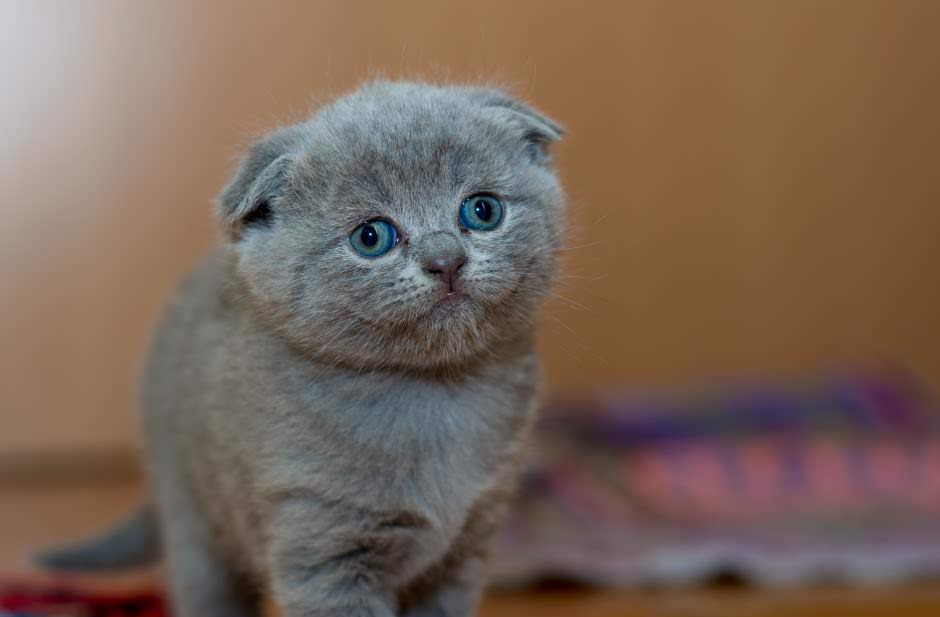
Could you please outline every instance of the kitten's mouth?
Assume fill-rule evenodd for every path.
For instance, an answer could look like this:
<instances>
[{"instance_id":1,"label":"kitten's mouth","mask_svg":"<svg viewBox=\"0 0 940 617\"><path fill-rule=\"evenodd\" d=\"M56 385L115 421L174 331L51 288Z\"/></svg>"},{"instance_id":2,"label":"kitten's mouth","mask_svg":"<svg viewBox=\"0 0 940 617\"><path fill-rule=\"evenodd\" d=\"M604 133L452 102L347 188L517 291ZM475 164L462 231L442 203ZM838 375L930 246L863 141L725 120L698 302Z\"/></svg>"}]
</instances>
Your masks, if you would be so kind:
<instances>
[{"instance_id":1,"label":"kitten's mouth","mask_svg":"<svg viewBox=\"0 0 940 617\"><path fill-rule=\"evenodd\" d=\"M432 305L430 315L436 317L442 317L447 316L455 312L461 306L466 304L470 298L462 291L450 291L439 300Z\"/></svg>"}]
</instances>

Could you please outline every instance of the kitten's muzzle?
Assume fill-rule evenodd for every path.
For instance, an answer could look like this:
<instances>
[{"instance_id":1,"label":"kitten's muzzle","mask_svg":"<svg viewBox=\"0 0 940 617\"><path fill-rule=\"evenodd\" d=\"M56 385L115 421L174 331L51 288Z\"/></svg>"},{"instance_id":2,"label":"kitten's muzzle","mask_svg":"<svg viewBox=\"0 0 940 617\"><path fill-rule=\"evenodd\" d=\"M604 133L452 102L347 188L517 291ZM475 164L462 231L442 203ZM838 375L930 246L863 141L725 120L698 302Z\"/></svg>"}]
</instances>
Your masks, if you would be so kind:
<instances>
[{"instance_id":1,"label":"kitten's muzzle","mask_svg":"<svg viewBox=\"0 0 940 617\"><path fill-rule=\"evenodd\" d=\"M457 236L449 232L439 231L422 237L416 247L421 264L425 272L441 281L448 286L449 293L459 293L463 291L460 279L460 271L467 261L467 256L462 242Z\"/></svg>"}]
</instances>

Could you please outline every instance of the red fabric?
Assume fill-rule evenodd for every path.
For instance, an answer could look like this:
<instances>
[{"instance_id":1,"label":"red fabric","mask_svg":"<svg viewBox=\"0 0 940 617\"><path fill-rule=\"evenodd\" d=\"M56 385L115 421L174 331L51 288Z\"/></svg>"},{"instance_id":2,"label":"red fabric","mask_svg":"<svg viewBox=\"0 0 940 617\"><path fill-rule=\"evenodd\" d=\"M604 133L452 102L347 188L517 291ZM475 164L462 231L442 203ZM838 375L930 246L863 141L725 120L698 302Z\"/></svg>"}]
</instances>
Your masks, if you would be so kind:
<instances>
[{"instance_id":1,"label":"red fabric","mask_svg":"<svg viewBox=\"0 0 940 617\"><path fill-rule=\"evenodd\" d=\"M14 612L15 615L70 617L169 617L162 595L153 591L130 592L121 594L85 593L65 587L20 584L7 586L0 584L0 611Z\"/></svg>"}]
</instances>

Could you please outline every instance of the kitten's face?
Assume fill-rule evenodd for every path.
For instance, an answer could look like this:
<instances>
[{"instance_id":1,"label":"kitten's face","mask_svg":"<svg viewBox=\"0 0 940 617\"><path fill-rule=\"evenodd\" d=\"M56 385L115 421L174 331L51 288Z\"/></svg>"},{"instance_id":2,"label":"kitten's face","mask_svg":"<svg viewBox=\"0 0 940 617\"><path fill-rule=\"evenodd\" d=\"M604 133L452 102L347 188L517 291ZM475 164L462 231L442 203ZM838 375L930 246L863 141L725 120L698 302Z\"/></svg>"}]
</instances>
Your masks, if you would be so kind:
<instances>
[{"instance_id":1,"label":"kitten's face","mask_svg":"<svg viewBox=\"0 0 940 617\"><path fill-rule=\"evenodd\" d=\"M238 222L239 270L255 298L282 331L305 348L328 359L361 367L384 365L425 368L465 364L517 338L531 336L539 301L551 286L563 225L563 197L544 150L546 142L558 137L556 126L490 91L379 83L339 101L305 124L282 134L284 154L266 152L275 161L259 174L262 191L242 203L247 212Z\"/></svg>"}]
</instances>

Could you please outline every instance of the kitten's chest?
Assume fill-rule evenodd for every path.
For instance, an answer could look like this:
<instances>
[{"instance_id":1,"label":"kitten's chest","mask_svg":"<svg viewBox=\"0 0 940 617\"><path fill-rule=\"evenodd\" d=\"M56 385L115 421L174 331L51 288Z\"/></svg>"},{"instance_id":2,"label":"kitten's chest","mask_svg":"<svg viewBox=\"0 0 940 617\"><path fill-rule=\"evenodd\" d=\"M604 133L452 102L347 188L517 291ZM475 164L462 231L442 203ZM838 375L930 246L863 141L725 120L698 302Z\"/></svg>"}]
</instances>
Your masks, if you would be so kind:
<instances>
[{"instance_id":1,"label":"kitten's chest","mask_svg":"<svg viewBox=\"0 0 940 617\"><path fill-rule=\"evenodd\" d=\"M303 436L304 448L315 471L311 478L328 478L352 499L366 497L371 505L385 510L406 509L417 511L443 525L453 524L498 477L509 461L528 427L537 380L537 366L530 356L461 380L442 381L396 378L345 379L340 383L325 381L318 384L309 406L300 411L310 420Z\"/></svg>"},{"instance_id":2,"label":"kitten's chest","mask_svg":"<svg viewBox=\"0 0 940 617\"><path fill-rule=\"evenodd\" d=\"M409 559L410 567L400 571L404 581L442 558L461 534L470 513L486 495L507 481L521 442L528 428L532 405L532 393L508 389L497 396L493 391L482 397L479 391L455 392L449 397L429 397L425 402L408 410L394 411L413 415L407 433L387 442L390 449L385 473L363 478L363 482L374 487L377 479L380 483L378 505L388 512L414 513L425 522L413 535Z\"/></svg>"},{"instance_id":3,"label":"kitten's chest","mask_svg":"<svg viewBox=\"0 0 940 617\"><path fill-rule=\"evenodd\" d=\"M384 463L382 473L370 476L371 481L379 477L386 483L389 502L401 501L445 518L453 511L468 507L493 479L510 456L510 450L525 428L531 394L503 384L477 384L454 388L423 384L416 387L405 385L408 391L397 397L388 397L365 412L376 421L375 432L367 431L361 443L363 452L368 452Z\"/></svg>"}]
</instances>

